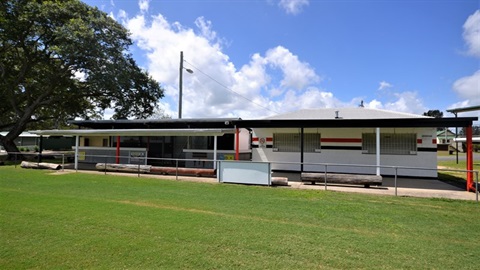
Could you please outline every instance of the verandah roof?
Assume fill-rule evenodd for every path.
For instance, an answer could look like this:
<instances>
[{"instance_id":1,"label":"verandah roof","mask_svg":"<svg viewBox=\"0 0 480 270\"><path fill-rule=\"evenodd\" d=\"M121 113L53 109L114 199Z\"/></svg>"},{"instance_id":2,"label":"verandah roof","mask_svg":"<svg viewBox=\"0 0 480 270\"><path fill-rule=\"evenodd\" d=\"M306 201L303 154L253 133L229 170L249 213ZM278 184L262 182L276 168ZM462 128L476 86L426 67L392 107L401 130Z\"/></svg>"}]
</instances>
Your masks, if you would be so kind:
<instances>
[{"instance_id":1,"label":"verandah roof","mask_svg":"<svg viewBox=\"0 0 480 270\"><path fill-rule=\"evenodd\" d=\"M74 130L44 130L28 131L31 133L39 135L53 135L90 136L222 136L225 134L232 134L236 131L233 129L78 129Z\"/></svg>"}]
</instances>

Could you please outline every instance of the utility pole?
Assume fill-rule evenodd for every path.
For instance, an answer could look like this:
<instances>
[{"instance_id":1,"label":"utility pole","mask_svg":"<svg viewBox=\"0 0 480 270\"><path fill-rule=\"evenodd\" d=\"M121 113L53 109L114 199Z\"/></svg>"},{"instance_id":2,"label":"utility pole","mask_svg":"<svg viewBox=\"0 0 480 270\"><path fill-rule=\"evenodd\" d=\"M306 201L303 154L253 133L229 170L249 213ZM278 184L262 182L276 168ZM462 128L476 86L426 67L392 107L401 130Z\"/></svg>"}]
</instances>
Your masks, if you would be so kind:
<instances>
[{"instance_id":1,"label":"utility pole","mask_svg":"<svg viewBox=\"0 0 480 270\"><path fill-rule=\"evenodd\" d=\"M184 63L183 56L183 51L181 51L180 54L180 58L179 77L179 97L178 114L178 118L181 119L182 117L182 109L183 83L183 72L184 68L188 73L193 73L193 70L186 68L183 67L183 61Z\"/></svg>"},{"instance_id":2,"label":"utility pole","mask_svg":"<svg viewBox=\"0 0 480 270\"><path fill-rule=\"evenodd\" d=\"M179 78L179 97L178 114L178 118L181 119L182 117L182 104L183 78L183 51L181 51L180 54L180 59Z\"/></svg>"}]
</instances>

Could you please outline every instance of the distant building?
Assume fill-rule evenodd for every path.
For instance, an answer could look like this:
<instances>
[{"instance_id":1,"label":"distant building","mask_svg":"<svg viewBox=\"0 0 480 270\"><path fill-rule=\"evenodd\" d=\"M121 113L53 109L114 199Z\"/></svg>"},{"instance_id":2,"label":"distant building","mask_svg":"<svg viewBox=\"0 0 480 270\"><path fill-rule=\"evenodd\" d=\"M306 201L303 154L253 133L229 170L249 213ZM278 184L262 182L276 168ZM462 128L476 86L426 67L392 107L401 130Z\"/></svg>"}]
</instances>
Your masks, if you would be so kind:
<instances>
[{"instance_id":1,"label":"distant building","mask_svg":"<svg viewBox=\"0 0 480 270\"><path fill-rule=\"evenodd\" d=\"M454 140L456 136L456 134L448 129L437 131L436 139L437 137L437 146L438 150L443 151L448 151L450 146Z\"/></svg>"},{"instance_id":2,"label":"distant building","mask_svg":"<svg viewBox=\"0 0 480 270\"><path fill-rule=\"evenodd\" d=\"M56 150L54 151L63 150L71 150L74 145L74 137L70 136L44 136L42 139L42 149L47 150ZM40 147L40 135L27 132L22 132L14 141L15 145L21 150L34 151ZM0 135L5 136L7 135L7 132L0 132Z\"/></svg>"}]
</instances>

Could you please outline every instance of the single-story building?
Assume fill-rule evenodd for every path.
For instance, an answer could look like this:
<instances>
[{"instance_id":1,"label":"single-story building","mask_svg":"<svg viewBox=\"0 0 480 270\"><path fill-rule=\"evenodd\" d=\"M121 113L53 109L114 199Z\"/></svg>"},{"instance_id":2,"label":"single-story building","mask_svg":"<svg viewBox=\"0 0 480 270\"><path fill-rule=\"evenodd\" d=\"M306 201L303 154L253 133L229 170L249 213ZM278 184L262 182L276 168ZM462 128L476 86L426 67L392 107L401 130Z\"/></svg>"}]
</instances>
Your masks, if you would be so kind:
<instances>
[{"instance_id":1,"label":"single-story building","mask_svg":"<svg viewBox=\"0 0 480 270\"><path fill-rule=\"evenodd\" d=\"M327 109L308 109L275 116L266 119L278 122L280 127L253 128L252 160L257 161L282 162L300 162L304 163L303 169L300 164L284 163L275 163L271 166L276 170L284 170L322 172L326 168L310 163L328 163L373 165L377 164L376 148L377 128L391 121L388 127L380 127L380 165L387 166L420 167L433 169L431 170L419 170L405 169L398 171L400 175L424 177L437 177L437 160L436 127L414 127L402 126L395 123L395 119L411 119L412 123L418 119L431 119L424 116L359 107L357 108ZM376 167L332 166L329 171L345 173L353 173L376 174ZM288 128L282 127L282 121L292 121L304 121L309 126ZM395 175L393 169L381 168L380 175ZM382 119L369 124L364 121ZM329 120L335 121L328 124L324 124ZM301 142L303 136L303 152Z\"/></svg>"},{"instance_id":2,"label":"single-story building","mask_svg":"<svg viewBox=\"0 0 480 270\"><path fill-rule=\"evenodd\" d=\"M436 118L418 115L359 107L347 108L308 109L261 119L246 120L238 118L135 120L84 120L71 122L81 128L77 130L39 131L32 132L41 135L71 135L76 137L76 162L88 161L88 156L111 155L113 160L107 160L103 157L90 160L92 162L114 162L119 163L137 161L139 156L158 159L144 162L158 162L158 160L187 159L181 166L192 167L215 167L215 161L222 159L248 160L268 162L272 163L272 169L278 171L323 172L327 163L329 172L355 173L393 175L395 169L381 166L409 167L411 168L398 168L398 175L417 177L437 177L437 145L436 128L441 127L467 127L467 138L471 139L472 124L476 117ZM468 164L473 164L473 156L467 154ZM201 163L192 161L199 159L214 161ZM411 167L420 167L428 169L412 169ZM128 152L122 153L122 148ZM366 165L359 167L353 165Z\"/></svg>"}]
</instances>

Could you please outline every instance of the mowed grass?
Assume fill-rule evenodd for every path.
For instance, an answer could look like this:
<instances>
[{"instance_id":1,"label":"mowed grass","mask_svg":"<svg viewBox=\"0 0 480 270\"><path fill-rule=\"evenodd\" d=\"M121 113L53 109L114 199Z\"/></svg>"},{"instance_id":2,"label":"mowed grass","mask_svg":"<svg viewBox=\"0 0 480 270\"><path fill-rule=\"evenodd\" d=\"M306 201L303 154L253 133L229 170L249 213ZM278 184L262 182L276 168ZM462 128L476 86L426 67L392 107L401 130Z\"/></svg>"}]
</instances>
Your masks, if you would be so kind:
<instances>
[{"instance_id":1,"label":"mowed grass","mask_svg":"<svg viewBox=\"0 0 480 270\"><path fill-rule=\"evenodd\" d=\"M465 153L459 153L459 161L453 160L437 160L438 167L442 169L438 171L438 175L439 179L451 182L455 182L461 184L465 184L467 177L467 173L461 171L465 171L467 166L466 167ZM474 156L473 165L473 170L480 171L480 160ZM437 156L447 156L449 155L447 151L439 151ZM473 180L476 181L476 175L474 172L473 176ZM456 170L462 170L460 171L454 171Z\"/></svg>"},{"instance_id":2,"label":"mowed grass","mask_svg":"<svg viewBox=\"0 0 480 270\"><path fill-rule=\"evenodd\" d=\"M5 166L0 168L0 269L98 269L235 269L343 269L347 268L382 269L478 269L478 240L480 236L480 207L476 202L367 195L335 192L221 184L198 183L133 177L76 173L63 174Z\"/></svg>"}]
</instances>

